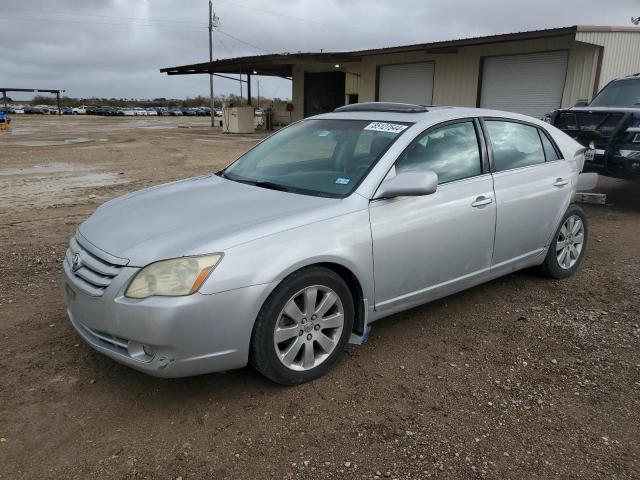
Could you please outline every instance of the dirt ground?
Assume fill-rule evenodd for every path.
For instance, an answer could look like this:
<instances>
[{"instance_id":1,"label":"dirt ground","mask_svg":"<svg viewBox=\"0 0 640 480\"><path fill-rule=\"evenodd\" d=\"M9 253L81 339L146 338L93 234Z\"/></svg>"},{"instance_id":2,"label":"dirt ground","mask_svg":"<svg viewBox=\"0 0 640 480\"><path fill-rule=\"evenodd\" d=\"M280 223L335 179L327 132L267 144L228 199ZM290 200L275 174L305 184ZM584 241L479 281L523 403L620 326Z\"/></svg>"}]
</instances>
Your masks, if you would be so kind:
<instances>
[{"instance_id":1,"label":"dirt ground","mask_svg":"<svg viewBox=\"0 0 640 480\"><path fill-rule=\"evenodd\" d=\"M624 181L602 179L598 190L608 193L610 206L585 206L592 230L586 260L577 275L565 281L551 281L528 271L520 272L374 324L369 344L347 347L346 355L325 378L292 389L273 385L250 369L177 380L155 379L115 363L84 345L67 320L62 300L61 263L67 243L79 223L105 200L141 187L217 170L256 142L260 135L226 136L207 128L205 118L124 118L15 116L12 133L0 133L0 479L77 478L143 479L376 478L420 479L425 478L492 479L577 478L640 479L640 186Z\"/></svg>"}]
</instances>

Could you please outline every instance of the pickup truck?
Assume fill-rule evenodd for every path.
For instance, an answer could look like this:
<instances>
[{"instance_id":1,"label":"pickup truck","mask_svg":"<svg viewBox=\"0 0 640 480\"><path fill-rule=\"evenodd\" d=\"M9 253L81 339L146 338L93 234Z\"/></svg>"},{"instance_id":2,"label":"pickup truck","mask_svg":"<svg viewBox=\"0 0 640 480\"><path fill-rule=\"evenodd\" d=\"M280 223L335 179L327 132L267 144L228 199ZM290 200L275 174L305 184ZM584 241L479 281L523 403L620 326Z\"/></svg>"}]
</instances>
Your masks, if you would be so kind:
<instances>
[{"instance_id":1,"label":"pickup truck","mask_svg":"<svg viewBox=\"0 0 640 480\"><path fill-rule=\"evenodd\" d=\"M584 171L597 172L605 176L640 181L640 73L611 81L599 92L591 102L581 101L571 108L557 110L546 115L544 119L564 132L586 147Z\"/></svg>"}]
</instances>

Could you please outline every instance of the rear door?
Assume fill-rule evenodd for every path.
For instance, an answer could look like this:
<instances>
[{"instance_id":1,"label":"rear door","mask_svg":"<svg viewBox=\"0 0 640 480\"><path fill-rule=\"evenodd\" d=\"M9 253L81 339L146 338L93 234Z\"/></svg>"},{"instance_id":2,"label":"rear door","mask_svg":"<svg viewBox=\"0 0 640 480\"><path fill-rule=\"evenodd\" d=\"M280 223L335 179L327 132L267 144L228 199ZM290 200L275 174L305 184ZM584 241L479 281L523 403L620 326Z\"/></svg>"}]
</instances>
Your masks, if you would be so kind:
<instances>
[{"instance_id":1,"label":"rear door","mask_svg":"<svg viewBox=\"0 0 640 480\"><path fill-rule=\"evenodd\" d=\"M492 264L492 268L518 269L530 263L545 251L549 241L570 202L572 194L570 165L561 156L559 150L542 128L522 122L503 119L485 119L483 123L490 149L497 211L496 236Z\"/></svg>"},{"instance_id":2,"label":"rear door","mask_svg":"<svg viewBox=\"0 0 640 480\"><path fill-rule=\"evenodd\" d=\"M388 177L407 170L433 170L439 175L439 186L434 194L423 196L373 200L370 205L370 217L374 254L375 310L396 309L425 302L479 283L490 270L494 238L496 215L492 177L483 163L484 144L477 124L471 119L434 126L422 134L400 155Z\"/></svg>"}]
</instances>

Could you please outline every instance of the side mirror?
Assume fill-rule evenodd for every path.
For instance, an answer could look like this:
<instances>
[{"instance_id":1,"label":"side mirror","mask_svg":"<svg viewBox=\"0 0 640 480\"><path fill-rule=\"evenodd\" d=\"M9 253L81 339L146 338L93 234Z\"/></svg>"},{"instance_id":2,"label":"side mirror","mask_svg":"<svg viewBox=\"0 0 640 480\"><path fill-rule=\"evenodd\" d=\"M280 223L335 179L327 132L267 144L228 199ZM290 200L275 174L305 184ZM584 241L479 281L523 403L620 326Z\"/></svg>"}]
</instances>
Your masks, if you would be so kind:
<instances>
[{"instance_id":1,"label":"side mirror","mask_svg":"<svg viewBox=\"0 0 640 480\"><path fill-rule=\"evenodd\" d=\"M401 197L402 196L420 196L432 194L436 192L438 183L438 177L436 173L432 171L408 171L398 174L394 177L384 181L380 186L373 198L375 199Z\"/></svg>"},{"instance_id":2,"label":"side mirror","mask_svg":"<svg viewBox=\"0 0 640 480\"><path fill-rule=\"evenodd\" d=\"M582 99L580 100L579 100L575 103L574 107L581 107L588 106L589 101Z\"/></svg>"}]
</instances>

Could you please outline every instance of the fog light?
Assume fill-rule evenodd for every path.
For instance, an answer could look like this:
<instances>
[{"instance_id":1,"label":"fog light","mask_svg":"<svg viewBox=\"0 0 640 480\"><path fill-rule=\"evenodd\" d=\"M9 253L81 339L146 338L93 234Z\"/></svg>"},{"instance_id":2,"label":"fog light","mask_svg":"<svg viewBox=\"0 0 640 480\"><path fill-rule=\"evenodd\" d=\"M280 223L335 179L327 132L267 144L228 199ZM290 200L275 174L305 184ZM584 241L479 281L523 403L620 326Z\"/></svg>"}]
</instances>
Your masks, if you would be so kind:
<instances>
[{"instance_id":1,"label":"fog light","mask_svg":"<svg viewBox=\"0 0 640 480\"><path fill-rule=\"evenodd\" d=\"M155 353L153 349L149 346L145 345L143 345L143 350L145 354L151 357L153 357Z\"/></svg>"}]
</instances>

